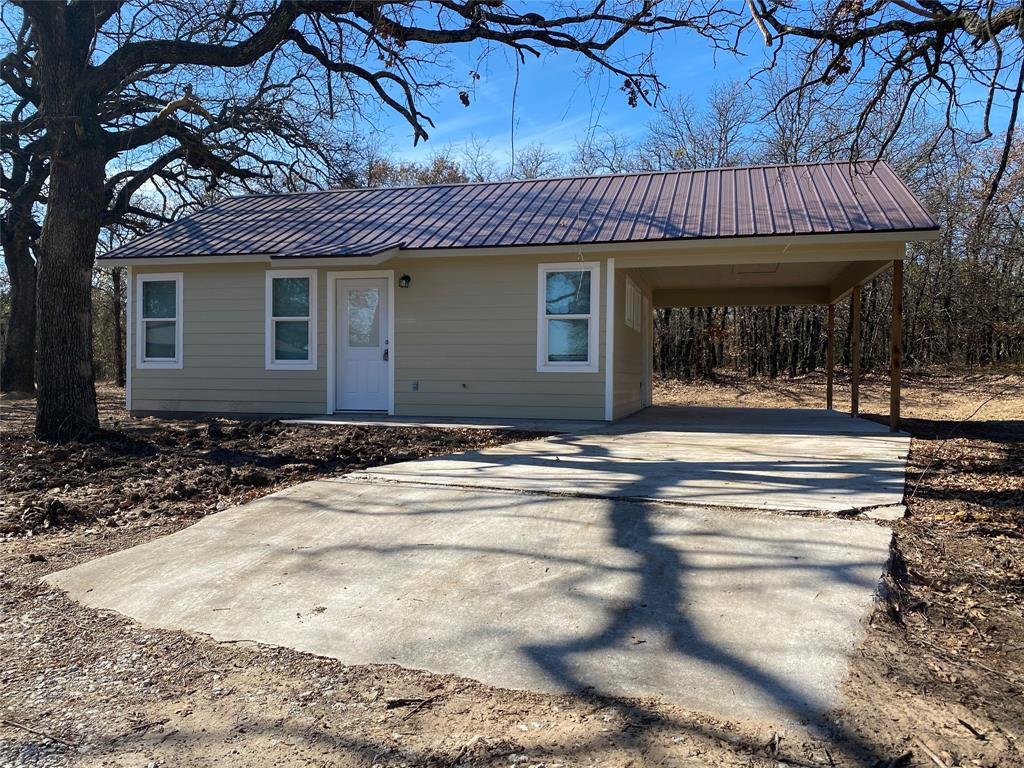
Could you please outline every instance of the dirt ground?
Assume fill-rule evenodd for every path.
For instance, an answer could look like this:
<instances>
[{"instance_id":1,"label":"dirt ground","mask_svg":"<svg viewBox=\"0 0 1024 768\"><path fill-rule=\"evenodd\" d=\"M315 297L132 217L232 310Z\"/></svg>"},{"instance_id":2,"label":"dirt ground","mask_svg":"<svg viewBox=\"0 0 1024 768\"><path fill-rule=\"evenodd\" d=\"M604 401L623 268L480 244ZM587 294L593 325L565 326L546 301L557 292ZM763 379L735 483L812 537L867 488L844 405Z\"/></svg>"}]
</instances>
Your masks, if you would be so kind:
<instances>
[{"instance_id":1,"label":"dirt ground","mask_svg":"<svg viewBox=\"0 0 1024 768\"><path fill-rule=\"evenodd\" d=\"M908 516L894 525L897 543L887 599L875 613L847 680L847 707L834 715L832 733L811 734L791 723L724 722L653 701L601 699L590 695L550 696L489 688L473 681L386 666L355 666L291 651L144 628L116 614L84 608L38 582L41 575L180 529L207 513L294 482L388 461L500 442L516 436L489 432L315 427L126 420L111 389L103 392L103 419L110 432L97 443L56 449L28 438L31 402L1 403L0 459L4 533L0 554L0 766L423 766L855 766L1024 766L1024 393L1024 376L993 374L909 377L904 410L914 437L907 488ZM824 389L820 378L758 383L722 376L714 384L658 384L656 401L699 404L821 405ZM883 381L867 381L861 409L881 419L888 402Z\"/></svg>"}]
</instances>

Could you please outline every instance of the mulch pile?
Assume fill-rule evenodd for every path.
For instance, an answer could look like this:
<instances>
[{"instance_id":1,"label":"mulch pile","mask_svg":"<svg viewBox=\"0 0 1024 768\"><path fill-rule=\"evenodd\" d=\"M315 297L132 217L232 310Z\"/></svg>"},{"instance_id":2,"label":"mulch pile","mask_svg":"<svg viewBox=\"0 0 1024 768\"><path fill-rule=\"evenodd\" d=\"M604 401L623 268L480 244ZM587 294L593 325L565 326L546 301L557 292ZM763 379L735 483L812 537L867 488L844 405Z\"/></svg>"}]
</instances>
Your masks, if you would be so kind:
<instances>
[{"instance_id":1,"label":"mulch pile","mask_svg":"<svg viewBox=\"0 0 1024 768\"><path fill-rule=\"evenodd\" d=\"M105 429L88 441L57 446L35 440L24 427L3 431L0 471L5 483L0 500L0 535L17 535L60 527L99 524L115 527L127 521L157 515L199 517L260 496L287 485L389 463L485 447L538 436L534 433L496 430L285 424L278 421L231 422L218 419L205 424L149 419L119 422L116 429Z\"/></svg>"}]
</instances>

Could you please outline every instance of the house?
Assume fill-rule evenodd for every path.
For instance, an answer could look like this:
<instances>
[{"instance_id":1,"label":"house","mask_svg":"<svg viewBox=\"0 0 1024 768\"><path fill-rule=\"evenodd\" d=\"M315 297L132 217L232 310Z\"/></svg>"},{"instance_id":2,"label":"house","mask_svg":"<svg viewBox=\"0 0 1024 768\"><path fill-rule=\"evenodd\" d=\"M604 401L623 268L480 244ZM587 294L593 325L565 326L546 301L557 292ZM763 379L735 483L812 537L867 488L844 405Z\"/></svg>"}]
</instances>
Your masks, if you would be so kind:
<instances>
[{"instance_id":1,"label":"house","mask_svg":"<svg viewBox=\"0 0 1024 768\"><path fill-rule=\"evenodd\" d=\"M375 411L404 416L617 419L651 403L652 309L664 307L814 304L831 305L874 276L903 262L906 241L935 238L937 223L886 164L863 162L713 169L399 188L338 190L229 198L101 256L100 265L130 268L127 404L132 413L329 414L339 411Z\"/></svg>"}]
</instances>

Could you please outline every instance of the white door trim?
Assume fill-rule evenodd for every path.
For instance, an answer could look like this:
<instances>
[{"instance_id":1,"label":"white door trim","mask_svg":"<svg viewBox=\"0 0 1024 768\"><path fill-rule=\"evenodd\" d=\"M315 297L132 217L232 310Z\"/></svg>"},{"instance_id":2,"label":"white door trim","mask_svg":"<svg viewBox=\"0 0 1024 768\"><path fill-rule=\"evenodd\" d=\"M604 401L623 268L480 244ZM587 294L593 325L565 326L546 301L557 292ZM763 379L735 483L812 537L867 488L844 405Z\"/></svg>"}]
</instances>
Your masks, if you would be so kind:
<instances>
[{"instance_id":1,"label":"white door trim","mask_svg":"<svg viewBox=\"0 0 1024 768\"><path fill-rule=\"evenodd\" d=\"M335 335L337 288L337 279L383 278L387 280L388 306L387 310L388 338L388 415L394 415L395 407L395 372L396 368L395 317L395 289L394 270L354 270L350 271L331 271L326 273L327 285L327 370L326 413L331 416L336 410L336 392L335 379L337 348Z\"/></svg>"}]
</instances>

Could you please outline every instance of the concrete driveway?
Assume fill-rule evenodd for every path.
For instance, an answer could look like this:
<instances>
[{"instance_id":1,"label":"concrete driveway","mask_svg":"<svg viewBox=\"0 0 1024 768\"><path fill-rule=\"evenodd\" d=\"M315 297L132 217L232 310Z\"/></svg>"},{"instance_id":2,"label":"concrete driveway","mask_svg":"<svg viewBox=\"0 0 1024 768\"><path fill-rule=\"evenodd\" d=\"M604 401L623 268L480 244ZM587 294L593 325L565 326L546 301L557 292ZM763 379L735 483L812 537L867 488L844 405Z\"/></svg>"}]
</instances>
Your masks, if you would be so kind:
<instances>
[{"instance_id":1,"label":"concrete driveway","mask_svg":"<svg viewBox=\"0 0 1024 768\"><path fill-rule=\"evenodd\" d=\"M179 533L46 577L86 604L118 611L151 625L209 633L219 639L261 641L331 656L349 663L390 663L471 677L496 686L658 698L725 716L816 719L839 703L839 687L888 557L889 531L871 522L658 502L651 499L688 486L707 504L717 472L736 487L718 494L730 504L747 498L764 507L750 484L763 477L765 494L777 493L780 506L804 494L821 510L837 503L892 502L901 468L891 438L861 424L840 435L815 422L818 431L794 436L790 419L780 428L767 413L759 423L744 414L648 414L597 433L523 443L454 459L413 462L359 476L307 483L210 517ZM736 440L730 471L724 440ZM846 491L842 480L831 475L848 475L858 490ZM670 463L686 459L674 484ZM712 469L698 470L704 453ZM815 454L828 468L812 467ZM747 431L727 431L746 421Z\"/></svg>"}]
</instances>

